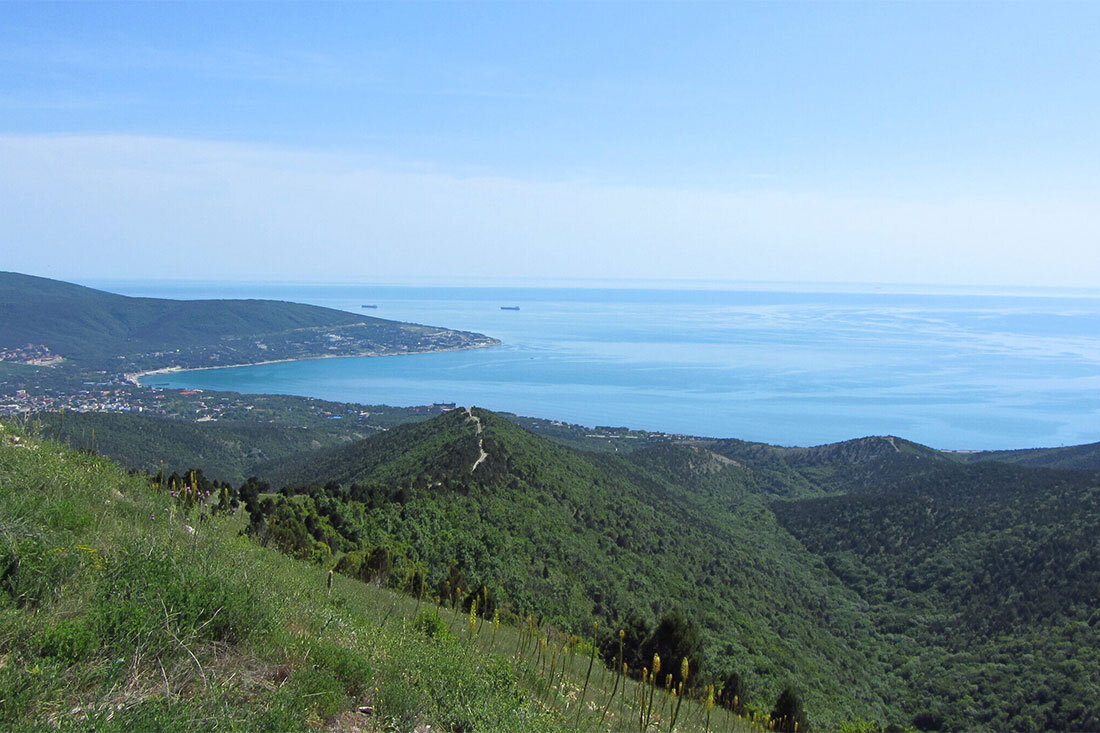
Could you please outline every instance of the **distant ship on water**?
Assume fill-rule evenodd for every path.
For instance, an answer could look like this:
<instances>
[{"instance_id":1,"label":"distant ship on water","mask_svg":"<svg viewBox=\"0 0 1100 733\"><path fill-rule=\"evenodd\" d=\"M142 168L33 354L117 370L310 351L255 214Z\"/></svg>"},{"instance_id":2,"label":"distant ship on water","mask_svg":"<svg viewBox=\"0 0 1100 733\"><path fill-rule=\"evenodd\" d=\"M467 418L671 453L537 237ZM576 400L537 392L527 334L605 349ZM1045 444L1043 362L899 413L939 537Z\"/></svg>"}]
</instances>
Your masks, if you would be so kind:
<instances>
[{"instance_id":1,"label":"distant ship on water","mask_svg":"<svg viewBox=\"0 0 1100 733\"><path fill-rule=\"evenodd\" d=\"M360 308L371 309L377 309L378 307L377 305L371 304L365 304L360 306L362 307Z\"/></svg>"},{"instance_id":2,"label":"distant ship on water","mask_svg":"<svg viewBox=\"0 0 1100 733\"><path fill-rule=\"evenodd\" d=\"M518 311L520 310L520 306L501 306L500 308L501 310L514 311Z\"/></svg>"}]
</instances>

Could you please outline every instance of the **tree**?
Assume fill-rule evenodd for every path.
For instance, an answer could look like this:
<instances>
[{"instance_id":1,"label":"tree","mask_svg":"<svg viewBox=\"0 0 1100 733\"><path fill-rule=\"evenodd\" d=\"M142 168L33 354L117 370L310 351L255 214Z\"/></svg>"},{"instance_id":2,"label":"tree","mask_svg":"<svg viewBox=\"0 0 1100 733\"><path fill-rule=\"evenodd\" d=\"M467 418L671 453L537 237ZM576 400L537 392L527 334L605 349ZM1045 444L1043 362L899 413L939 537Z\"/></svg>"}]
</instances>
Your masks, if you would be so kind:
<instances>
[{"instance_id":1,"label":"tree","mask_svg":"<svg viewBox=\"0 0 1100 733\"><path fill-rule=\"evenodd\" d=\"M788 686L780 694L770 715L775 730L787 733L794 733L794 731L804 731L808 728L801 700L798 694Z\"/></svg>"},{"instance_id":2,"label":"tree","mask_svg":"<svg viewBox=\"0 0 1100 733\"><path fill-rule=\"evenodd\" d=\"M689 684L698 679L702 666L703 641L698 625L678 609L673 609L662 617L643 647L642 659L651 659L655 653L666 661L668 672L673 675L674 684L680 683L680 661L686 658L690 665L691 673L688 680Z\"/></svg>"},{"instance_id":3,"label":"tree","mask_svg":"<svg viewBox=\"0 0 1100 733\"><path fill-rule=\"evenodd\" d=\"M365 581L373 580L377 582L381 585L385 583L392 567L393 558L388 549L384 547L378 546L371 550L364 560L362 570Z\"/></svg>"},{"instance_id":4,"label":"tree","mask_svg":"<svg viewBox=\"0 0 1100 733\"><path fill-rule=\"evenodd\" d=\"M746 701L744 683L740 675L735 671L731 671L725 675L720 686L720 690L716 699L717 704L734 712L740 714L744 711Z\"/></svg>"}]
</instances>

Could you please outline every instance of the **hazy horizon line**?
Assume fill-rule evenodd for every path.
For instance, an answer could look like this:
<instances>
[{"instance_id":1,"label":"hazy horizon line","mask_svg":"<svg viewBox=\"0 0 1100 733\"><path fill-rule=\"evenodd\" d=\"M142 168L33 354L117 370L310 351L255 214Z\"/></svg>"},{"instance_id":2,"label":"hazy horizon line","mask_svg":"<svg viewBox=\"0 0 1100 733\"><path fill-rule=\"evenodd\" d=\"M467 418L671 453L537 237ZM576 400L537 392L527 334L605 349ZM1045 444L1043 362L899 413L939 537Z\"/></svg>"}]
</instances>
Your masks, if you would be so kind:
<instances>
[{"instance_id":1,"label":"hazy horizon line","mask_svg":"<svg viewBox=\"0 0 1100 733\"><path fill-rule=\"evenodd\" d=\"M1004 295L1100 297L1100 288L1006 284L995 285L823 280L735 280L668 278L584 278L540 277L485 278L472 276L455 276L450 278L407 276L373 281L353 280L130 277L125 278L73 277L68 281L92 287L101 287L114 284L156 283L170 285L212 284L216 285L366 287L394 288L415 287L446 289L512 289L525 287L549 290L635 290L809 292L866 294L875 293L905 295Z\"/></svg>"}]
</instances>

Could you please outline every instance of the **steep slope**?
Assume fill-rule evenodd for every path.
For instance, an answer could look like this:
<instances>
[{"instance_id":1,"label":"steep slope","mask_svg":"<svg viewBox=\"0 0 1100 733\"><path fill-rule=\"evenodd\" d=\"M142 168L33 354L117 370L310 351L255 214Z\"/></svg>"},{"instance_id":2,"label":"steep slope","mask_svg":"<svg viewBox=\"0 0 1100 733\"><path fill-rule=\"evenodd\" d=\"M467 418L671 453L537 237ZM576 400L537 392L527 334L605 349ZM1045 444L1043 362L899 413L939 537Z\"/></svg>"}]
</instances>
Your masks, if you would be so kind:
<instances>
[{"instance_id":1,"label":"steep slope","mask_svg":"<svg viewBox=\"0 0 1100 733\"><path fill-rule=\"evenodd\" d=\"M241 516L216 510L215 502L189 502L127 473L109 461L30 439L0 424L0 729L18 731L278 730L402 730L565 731L576 707L566 695L534 689L537 676L532 662L511 659L518 634L500 629L509 652L496 654L487 634L459 641L434 607L418 609L412 600L341 577L262 548L241 534Z\"/></svg>"},{"instance_id":2,"label":"steep slope","mask_svg":"<svg viewBox=\"0 0 1100 733\"><path fill-rule=\"evenodd\" d=\"M921 729L1054 730L1100 730L1100 614L1100 478L1097 474L1031 469L992 463L942 467L933 472L882 483L872 492L774 504L780 521L868 603L879 630L895 639L894 660L910 684L903 703Z\"/></svg>"},{"instance_id":3,"label":"steep slope","mask_svg":"<svg viewBox=\"0 0 1100 733\"><path fill-rule=\"evenodd\" d=\"M715 504L622 457L582 454L537 437L489 411L473 409L483 430L461 409L424 423L402 426L361 442L317 452L305 461L274 462L260 473L277 484L310 483L314 489L289 490L268 516L266 532L285 539L294 527L333 549L364 553L384 547L392 559L395 578L421 568L433 587L487 585L497 599L519 614L537 613L556 623L582 632L596 618L615 629L637 618L649 623L676 606L698 622L708 643L704 673L720 678L731 669L743 675L752 700L773 700L783 685L794 682L804 689L811 717L824 725L860 715L890 719L890 672L877 660L881 645L863 615L863 604L778 525L763 498L753 495ZM479 463L479 441L487 457Z\"/></svg>"}]
</instances>

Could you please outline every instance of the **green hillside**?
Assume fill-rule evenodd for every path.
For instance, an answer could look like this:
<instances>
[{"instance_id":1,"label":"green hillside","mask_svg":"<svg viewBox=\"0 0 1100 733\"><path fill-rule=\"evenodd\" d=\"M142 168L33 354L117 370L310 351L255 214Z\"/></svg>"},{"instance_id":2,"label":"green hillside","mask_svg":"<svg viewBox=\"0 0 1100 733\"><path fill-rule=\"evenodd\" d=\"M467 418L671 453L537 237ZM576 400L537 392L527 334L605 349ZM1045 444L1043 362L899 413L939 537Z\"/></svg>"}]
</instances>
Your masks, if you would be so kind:
<instances>
[{"instance_id":1,"label":"green hillside","mask_svg":"<svg viewBox=\"0 0 1100 733\"><path fill-rule=\"evenodd\" d=\"M260 467L260 475L278 485L299 485L270 506L256 532L295 555L323 560L330 552L351 554L341 561L346 572L370 574L370 557L385 557L395 579L420 569L433 589L487 586L495 600L520 617L533 613L567 629L584 630L595 617L607 627L640 627L639 638L670 610L680 609L700 628L706 648L696 659L708 677L721 680L731 671L740 675L752 702L771 701L786 684L796 683L803 689L811 719L828 726L849 718L901 719L889 699L891 672L877 659L882 643L863 614L864 604L777 524L765 498L757 494L707 496L674 483L661 474L617 456L580 453L546 441L489 412L474 409L483 432L463 409L424 423L402 426L367 440ZM479 456L479 437L487 458L471 471Z\"/></svg>"},{"instance_id":2,"label":"green hillside","mask_svg":"<svg viewBox=\"0 0 1100 733\"><path fill-rule=\"evenodd\" d=\"M218 511L215 503L182 501L100 458L66 452L0 427L0 729L18 731L253 730L407 730L427 724L434 730L565 730L574 713L564 695L535 688L535 666L525 658L511 660L518 634L502 629L499 642L485 634L466 642L431 610L414 624L414 602L338 576L329 588L326 571L261 548L241 534L241 516ZM561 684L574 695L579 688L573 669Z\"/></svg>"},{"instance_id":3,"label":"green hillside","mask_svg":"<svg viewBox=\"0 0 1100 733\"><path fill-rule=\"evenodd\" d=\"M659 686L638 684L595 663L591 638L570 637L546 625L511 626L362 583L261 547L242 532L243 516L231 512L233 502L167 490L95 456L70 452L0 426L0 729L15 731L167 731L171 730L282 731L500 731L633 730L641 720L652 730L764 732L768 721L751 722L685 694L680 700Z\"/></svg>"},{"instance_id":4,"label":"green hillside","mask_svg":"<svg viewBox=\"0 0 1100 733\"><path fill-rule=\"evenodd\" d=\"M55 352L79 361L103 359L118 355L196 345L223 337L247 336L299 328L346 325L372 320L353 314L309 305L259 300L220 300L186 301L122 296L74 284L10 272L0 272L0 345L15 346L27 343L43 343Z\"/></svg>"},{"instance_id":5,"label":"green hillside","mask_svg":"<svg viewBox=\"0 0 1100 733\"><path fill-rule=\"evenodd\" d=\"M1100 730L1100 477L1095 474L1029 469L997 464L980 464L962 467L945 466L929 474L886 481L872 492L774 504L779 521L867 603L876 628L893 641L889 657L905 682L902 699L905 709L923 729L1046 730Z\"/></svg>"},{"instance_id":6,"label":"green hillside","mask_svg":"<svg viewBox=\"0 0 1100 733\"><path fill-rule=\"evenodd\" d=\"M876 485L887 477L913 477L950 461L938 451L897 437L864 437L863 438L812 447L785 447L727 439L696 439L687 443L695 454L678 453L668 445L636 453L632 460L668 474L671 480L685 481L694 486L720 491L723 478L736 477L751 492L769 496L799 498L860 491Z\"/></svg>"},{"instance_id":7,"label":"green hillside","mask_svg":"<svg viewBox=\"0 0 1100 733\"><path fill-rule=\"evenodd\" d=\"M536 613L578 630L594 615L612 627L640 628L633 637L640 641L670 609L678 608L700 627L705 649L700 655L703 673L719 680L736 671L749 699L769 699L788 683L802 687L811 721L828 728L857 717L916 724L921 730L1087 730L1097 727L1100 656L1096 654L1100 579L1100 479L1096 475L989 464L963 465L937 451L896 438L867 438L811 448L785 448L733 441L699 440L652 446L624 455L579 452L537 437L492 413L474 409L483 433L463 410L362 441L259 467L278 484L297 485L271 506L255 530L292 554L317 558L346 552L343 570L370 576L381 558L396 578L422 572L434 587L487 585L497 600L519 615Z\"/></svg>"},{"instance_id":8,"label":"green hillside","mask_svg":"<svg viewBox=\"0 0 1100 733\"><path fill-rule=\"evenodd\" d=\"M324 421L310 428L261 422L229 421L199 423L131 413L39 413L33 420L41 434L80 450L92 451L109 457L128 467L154 473L162 470L168 473L200 468L211 479L239 484L255 472L255 467L264 462L364 437L375 430L345 426L341 421Z\"/></svg>"},{"instance_id":9,"label":"green hillside","mask_svg":"<svg viewBox=\"0 0 1100 733\"><path fill-rule=\"evenodd\" d=\"M493 341L480 335L412 325L315 306L269 300L178 300L127 297L60 281L9 272L0 272L0 348L45 345L51 352L88 367L122 370L126 368L145 369L172 366L192 367L247 363L271 359L358 353L373 350L425 350L431 347L452 348Z\"/></svg>"},{"instance_id":10,"label":"green hillside","mask_svg":"<svg viewBox=\"0 0 1100 733\"><path fill-rule=\"evenodd\" d=\"M200 549L181 543L155 551L252 563L249 576L284 578L250 592L248 604L280 609L284 592L313 622L303 642L262 635L198 640L215 658L224 643L274 664L263 642L300 661L321 637L350 649L344 630L406 609L388 644L420 644L401 635L422 602L393 595L386 588L444 602L447 625L461 638L466 613L477 602L479 630L499 616L515 649L527 645L547 675L536 637L556 634L572 650L598 619L597 650L613 667L619 662L618 629L624 629L623 656L635 681L653 657L691 659L690 697L705 697L708 684L737 690L741 711L763 715L786 687L798 689L816 729L865 730L859 720L912 725L921 730L1090 730L1100 728L1100 596L1100 475L993 463L968 463L899 438L875 437L810 448L787 448L727 440L692 439L652 443L628 453L578 451L532 433L503 415L463 408L351 441L340 421L319 420L307 430L280 424L169 421L137 415L66 415L42 429L84 449L113 444L141 467L150 456L175 456L181 466L238 471L247 466L285 490L273 495L251 482L239 491L245 512L218 514L218 502L231 509L237 490L197 511L121 473L98 459L0 441L0 527L13 603L0 635L0 659L20 659L25 667L52 665L53 675L10 720L42 722L63 704L77 706L66 686L76 664L102 706L114 678L100 676L107 658L125 658L110 628L88 611L102 654L57 661L84 637L71 640L62 620L123 593L117 584L96 593L59 586L29 606L11 579L52 577L50 549L85 546L121 559L138 538L157 537L159 517L210 529ZM209 705L244 705L235 725L247 729L271 712L262 690L222 690L216 702L197 694L196 677L173 698L166 720L213 715ZM586 665L573 657L556 690L572 686L566 698L548 697L518 659L515 698L567 711L585 684ZM317 591L332 566L366 616L333 629L315 620L345 613ZM143 497L137 511L126 514L102 477L118 483L122 496ZM599 663L600 694L607 698L617 680ZM446 664L417 647L437 682ZM169 680L194 663L180 648ZM92 581L86 565L72 564L73 584ZM421 691L424 707L445 718L430 692ZM53 609L32 624L25 617L32 607ZM705 706L696 705L691 731L704 718ZM260 681L266 692L299 693ZM532 616L541 631L523 630ZM15 676L9 694L28 680ZM301 450L325 439L329 447ZM350 710L353 693L339 696Z\"/></svg>"}]
</instances>

